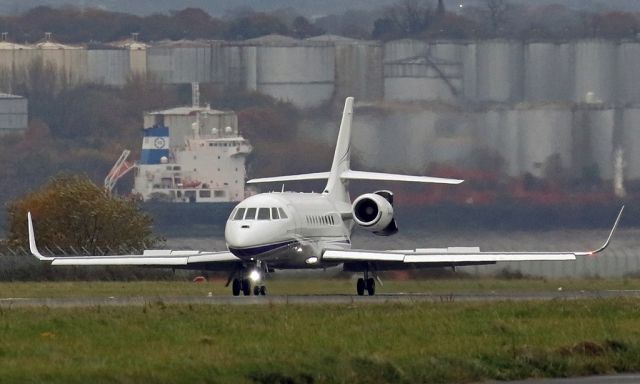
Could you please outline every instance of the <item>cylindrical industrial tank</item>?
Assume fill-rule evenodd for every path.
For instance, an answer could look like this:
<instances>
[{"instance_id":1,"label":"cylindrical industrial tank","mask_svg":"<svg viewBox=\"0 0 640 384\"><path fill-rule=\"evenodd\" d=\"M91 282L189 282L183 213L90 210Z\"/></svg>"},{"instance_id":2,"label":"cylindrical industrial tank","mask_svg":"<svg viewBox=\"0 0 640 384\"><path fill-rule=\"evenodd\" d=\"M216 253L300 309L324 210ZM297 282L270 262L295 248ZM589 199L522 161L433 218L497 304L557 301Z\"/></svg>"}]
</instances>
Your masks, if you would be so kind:
<instances>
[{"instance_id":1,"label":"cylindrical industrial tank","mask_svg":"<svg viewBox=\"0 0 640 384\"><path fill-rule=\"evenodd\" d=\"M124 85L129 74L129 58L128 51L123 49L92 49L87 51L88 69L88 73L87 80L90 82L101 83L109 85Z\"/></svg>"},{"instance_id":2,"label":"cylindrical industrial tank","mask_svg":"<svg viewBox=\"0 0 640 384\"><path fill-rule=\"evenodd\" d=\"M524 100L529 101L563 101L572 99L573 82L574 78L573 73L573 50L571 44L565 44L546 42L532 42L524 46Z\"/></svg>"},{"instance_id":3,"label":"cylindrical industrial tank","mask_svg":"<svg viewBox=\"0 0 640 384\"><path fill-rule=\"evenodd\" d=\"M164 42L153 46L148 49L148 70L160 77L163 81L174 84L196 82L209 82L211 78L211 48L208 43L196 41L174 41L170 42Z\"/></svg>"},{"instance_id":4,"label":"cylindrical industrial tank","mask_svg":"<svg viewBox=\"0 0 640 384\"><path fill-rule=\"evenodd\" d=\"M617 89L616 91L617 101L623 103L640 103L640 78L638 69L640 65L640 43L633 41L626 41L621 43L618 47L617 62Z\"/></svg>"},{"instance_id":5,"label":"cylindrical industrial tank","mask_svg":"<svg viewBox=\"0 0 640 384\"><path fill-rule=\"evenodd\" d=\"M455 99L460 88L460 66L446 62L438 62L424 58L407 59L399 62L385 64L384 73L384 92L385 100L410 101L451 101Z\"/></svg>"},{"instance_id":6,"label":"cylindrical industrial tank","mask_svg":"<svg viewBox=\"0 0 640 384\"><path fill-rule=\"evenodd\" d=\"M597 40L583 40L575 43L575 88L573 100L578 102L587 101L599 101L607 103L615 101L616 67L616 42L607 40Z\"/></svg>"},{"instance_id":7,"label":"cylindrical industrial tank","mask_svg":"<svg viewBox=\"0 0 640 384\"><path fill-rule=\"evenodd\" d=\"M335 70L335 48L332 44L296 41L295 43L264 40L250 42L257 45L257 77L258 91L282 100L289 101L299 107L315 107L330 100L334 92Z\"/></svg>"},{"instance_id":8,"label":"cylindrical industrial tank","mask_svg":"<svg viewBox=\"0 0 640 384\"><path fill-rule=\"evenodd\" d=\"M391 41L384 44L384 51L383 60L385 63L412 58L421 57L425 56L427 54L428 46L428 42L412 39L404 39Z\"/></svg>"},{"instance_id":9,"label":"cylindrical industrial tank","mask_svg":"<svg viewBox=\"0 0 640 384\"><path fill-rule=\"evenodd\" d=\"M355 40L351 42L345 42L341 41L335 42L336 56L335 73L336 79L336 98L342 99L348 96L354 96L358 100L381 100L383 97L383 69L382 58L383 50L381 44L377 42L359 41Z\"/></svg>"},{"instance_id":10,"label":"cylindrical industrial tank","mask_svg":"<svg viewBox=\"0 0 640 384\"><path fill-rule=\"evenodd\" d=\"M428 54L430 57L445 61L459 63L463 63L466 49L466 45L460 42L444 41L436 41L429 44L428 49Z\"/></svg>"},{"instance_id":11,"label":"cylindrical industrial tank","mask_svg":"<svg viewBox=\"0 0 640 384\"><path fill-rule=\"evenodd\" d=\"M504 160L507 174L514 177L522 175L525 172L520 162L520 153L521 149L520 136L520 113L517 109L507 108L509 109L498 110L499 116L499 132L497 144L497 152Z\"/></svg>"},{"instance_id":12,"label":"cylindrical industrial tank","mask_svg":"<svg viewBox=\"0 0 640 384\"><path fill-rule=\"evenodd\" d=\"M481 101L513 102L522 100L523 92L523 46L521 42L509 40L488 40L479 42L478 41L476 54L477 66L477 99Z\"/></svg>"},{"instance_id":13,"label":"cylindrical industrial tank","mask_svg":"<svg viewBox=\"0 0 640 384\"><path fill-rule=\"evenodd\" d=\"M211 43L211 82L219 86L228 86L234 88L246 87L248 82L252 90L257 90L255 62L255 53L248 63L245 54L245 48L242 43L232 42L215 41ZM249 71L253 73L253 78L251 82L247 81Z\"/></svg>"},{"instance_id":14,"label":"cylindrical industrial tank","mask_svg":"<svg viewBox=\"0 0 640 384\"><path fill-rule=\"evenodd\" d=\"M85 47L66 45L47 40L35 45L35 51L42 59L44 63L48 63L54 67L60 74L64 76L66 82L72 84L77 84L86 81L88 74L87 51Z\"/></svg>"},{"instance_id":15,"label":"cylindrical industrial tank","mask_svg":"<svg viewBox=\"0 0 640 384\"><path fill-rule=\"evenodd\" d=\"M625 179L630 180L635 180L640 179L640 151L637 149L640 148L640 107L626 108L623 113L622 124L623 130L622 135L623 139L622 144L626 166L624 170Z\"/></svg>"},{"instance_id":16,"label":"cylindrical industrial tank","mask_svg":"<svg viewBox=\"0 0 640 384\"><path fill-rule=\"evenodd\" d=\"M601 179L611 179L613 175L613 166L612 161L613 145L615 122L615 110L611 108L601 105L580 104L574 111L573 122L573 159L574 167L573 173L577 176L581 175L585 168L597 164Z\"/></svg>"},{"instance_id":17,"label":"cylindrical industrial tank","mask_svg":"<svg viewBox=\"0 0 640 384\"><path fill-rule=\"evenodd\" d=\"M462 82L464 86L463 91L464 98L468 100L474 101L478 99L477 92L478 83L477 80L477 43L474 42L466 44L463 54L463 78Z\"/></svg>"},{"instance_id":18,"label":"cylindrical industrial tank","mask_svg":"<svg viewBox=\"0 0 640 384\"><path fill-rule=\"evenodd\" d=\"M524 106L515 108L519 115L519 163L521 173L528 172L538 177L545 177L545 169L552 157L556 155L560 157L562 167L567 170L571 165L572 133L572 111L561 105L547 105L538 107Z\"/></svg>"}]
</instances>

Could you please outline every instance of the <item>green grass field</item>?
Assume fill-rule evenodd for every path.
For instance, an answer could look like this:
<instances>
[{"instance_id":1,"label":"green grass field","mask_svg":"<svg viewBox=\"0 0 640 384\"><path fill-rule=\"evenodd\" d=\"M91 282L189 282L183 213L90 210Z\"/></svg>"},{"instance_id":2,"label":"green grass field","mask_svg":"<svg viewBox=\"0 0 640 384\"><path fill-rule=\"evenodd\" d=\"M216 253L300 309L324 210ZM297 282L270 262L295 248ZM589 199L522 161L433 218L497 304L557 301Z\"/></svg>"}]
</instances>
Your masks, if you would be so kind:
<instances>
[{"instance_id":1,"label":"green grass field","mask_svg":"<svg viewBox=\"0 0 640 384\"><path fill-rule=\"evenodd\" d=\"M67 383L105 382L114 383L163 382L214 383L242 382L249 383L463 383L491 378L500 379L552 376L556 377L640 370L640 301L628 299L514 303L429 303L398 305L169 306L158 303L144 307L71 309L5 309L0 312L0 383L42 382Z\"/></svg>"},{"instance_id":2,"label":"green grass field","mask_svg":"<svg viewBox=\"0 0 640 384\"><path fill-rule=\"evenodd\" d=\"M105 382L110 383L162 382L218 383L462 383L493 379L513 379L531 377L558 377L604 373L640 371L640 299L601 299L539 302L449 302L402 304L213 306L203 305L166 305L159 301L142 307L98 307L81 309L27 308L0 309L0 383L42 382L67 383ZM163 282L136 282L0 283L0 297L135 296L229 294L222 282L200 284L167 281ZM578 290L609 289L639 289L640 280L547 280L456 279L452 280L388 281L383 291L423 292L510 291ZM277 279L270 282L271 293L350 293L353 289L352 280Z\"/></svg>"}]
</instances>

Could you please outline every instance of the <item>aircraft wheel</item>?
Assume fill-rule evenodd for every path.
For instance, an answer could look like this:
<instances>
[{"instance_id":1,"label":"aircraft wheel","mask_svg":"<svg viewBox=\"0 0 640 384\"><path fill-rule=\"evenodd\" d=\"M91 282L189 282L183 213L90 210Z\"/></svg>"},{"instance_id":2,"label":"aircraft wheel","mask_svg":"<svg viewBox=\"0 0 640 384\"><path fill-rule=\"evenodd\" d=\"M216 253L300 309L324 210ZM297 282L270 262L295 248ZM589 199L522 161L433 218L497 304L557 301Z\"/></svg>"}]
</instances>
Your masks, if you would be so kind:
<instances>
[{"instance_id":1,"label":"aircraft wheel","mask_svg":"<svg viewBox=\"0 0 640 384\"><path fill-rule=\"evenodd\" d=\"M369 296L371 296L375 295L375 282L374 278L368 278L366 281L366 288Z\"/></svg>"},{"instance_id":2,"label":"aircraft wheel","mask_svg":"<svg viewBox=\"0 0 640 384\"><path fill-rule=\"evenodd\" d=\"M265 296L266 296L267 292L267 290L266 286L261 286L260 289L260 295Z\"/></svg>"},{"instance_id":3,"label":"aircraft wheel","mask_svg":"<svg viewBox=\"0 0 640 384\"><path fill-rule=\"evenodd\" d=\"M251 285L249 279L243 279L242 282L242 289L244 296L250 296L251 292Z\"/></svg>"},{"instance_id":4,"label":"aircraft wheel","mask_svg":"<svg viewBox=\"0 0 640 384\"><path fill-rule=\"evenodd\" d=\"M357 281L357 286L356 284L357 292L358 296L363 296L364 294L365 286L365 282L363 278L359 278Z\"/></svg>"},{"instance_id":5,"label":"aircraft wheel","mask_svg":"<svg viewBox=\"0 0 640 384\"><path fill-rule=\"evenodd\" d=\"M261 287L257 285L255 287L254 285L253 292L254 296L259 296L261 291Z\"/></svg>"},{"instance_id":6,"label":"aircraft wheel","mask_svg":"<svg viewBox=\"0 0 640 384\"><path fill-rule=\"evenodd\" d=\"M232 290L233 296L239 296L241 289L241 284L240 280L236 279L233 279L232 284Z\"/></svg>"}]
</instances>

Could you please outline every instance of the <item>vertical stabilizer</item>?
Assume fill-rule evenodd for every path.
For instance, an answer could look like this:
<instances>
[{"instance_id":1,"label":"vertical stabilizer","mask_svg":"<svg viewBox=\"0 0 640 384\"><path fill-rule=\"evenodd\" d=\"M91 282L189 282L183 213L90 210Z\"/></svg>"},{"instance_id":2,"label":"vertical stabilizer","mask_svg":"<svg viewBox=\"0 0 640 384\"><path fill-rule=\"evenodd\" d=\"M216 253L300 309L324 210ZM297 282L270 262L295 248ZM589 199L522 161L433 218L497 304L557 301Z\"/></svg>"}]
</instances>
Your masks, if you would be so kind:
<instances>
[{"instance_id":1,"label":"vertical stabilizer","mask_svg":"<svg viewBox=\"0 0 640 384\"><path fill-rule=\"evenodd\" d=\"M346 99L334 156L327 184L325 188L324 193L328 195L333 199L346 202L350 202L348 191L348 181L341 178L341 174L349 170L350 168L351 146L350 142L351 138L351 131L353 112L353 107L354 97L348 97Z\"/></svg>"}]
</instances>

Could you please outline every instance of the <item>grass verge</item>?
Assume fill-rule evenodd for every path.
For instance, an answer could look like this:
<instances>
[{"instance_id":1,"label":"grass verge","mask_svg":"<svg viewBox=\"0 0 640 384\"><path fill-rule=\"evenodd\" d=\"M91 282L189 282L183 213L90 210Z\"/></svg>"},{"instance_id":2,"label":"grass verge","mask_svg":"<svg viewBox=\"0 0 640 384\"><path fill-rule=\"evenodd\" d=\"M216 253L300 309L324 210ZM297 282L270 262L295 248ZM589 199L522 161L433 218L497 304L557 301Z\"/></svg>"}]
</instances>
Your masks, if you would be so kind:
<instances>
[{"instance_id":1,"label":"grass verge","mask_svg":"<svg viewBox=\"0 0 640 384\"><path fill-rule=\"evenodd\" d=\"M332 383L460 383L491 379L517 379L529 377L554 377L636 371L640 370L640 299L613 299L540 302L454 303L432 303L380 305L193 306L167 306L160 302L142 307L69 309L25 308L0 310L0 377L2 382L83 382Z\"/></svg>"}]
</instances>

